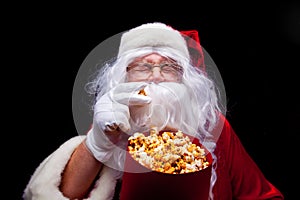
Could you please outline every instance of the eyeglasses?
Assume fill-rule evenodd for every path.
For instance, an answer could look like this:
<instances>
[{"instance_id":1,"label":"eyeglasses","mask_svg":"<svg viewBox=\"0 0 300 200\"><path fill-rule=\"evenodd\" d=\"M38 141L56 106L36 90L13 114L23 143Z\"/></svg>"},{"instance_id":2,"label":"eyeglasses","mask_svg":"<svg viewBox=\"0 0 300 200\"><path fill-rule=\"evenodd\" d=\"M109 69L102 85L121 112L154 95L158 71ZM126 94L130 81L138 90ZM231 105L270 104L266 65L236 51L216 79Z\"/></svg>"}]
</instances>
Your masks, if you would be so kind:
<instances>
[{"instance_id":1,"label":"eyeglasses","mask_svg":"<svg viewBox=\"0 0 300 200\"><path fill-rule=\"evenodd\" d=\"M128 66L127 69L127 71L138 78L147 78L153 73L153 69L156 67L160 68L160 72L163 77L168 80L178 79L182 74L183 72L183 70L181 66L175 63L165 62L158 64L154 64L143 62L138 62Z\"/></svg>"}]
</instances>

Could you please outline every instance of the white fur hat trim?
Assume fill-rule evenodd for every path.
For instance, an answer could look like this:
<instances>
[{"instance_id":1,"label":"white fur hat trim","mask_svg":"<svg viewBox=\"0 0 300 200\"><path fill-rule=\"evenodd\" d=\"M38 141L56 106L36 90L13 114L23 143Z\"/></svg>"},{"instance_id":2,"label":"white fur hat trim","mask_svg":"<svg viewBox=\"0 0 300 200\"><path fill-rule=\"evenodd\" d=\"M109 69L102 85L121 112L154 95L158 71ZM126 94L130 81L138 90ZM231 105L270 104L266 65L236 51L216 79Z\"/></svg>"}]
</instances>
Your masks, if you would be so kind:
<instances>
[{"instance_id":1,"label":"white fur hat trim","mask_svg":"<svg viewBox=\"0 0 300 200\"><path fill-rule=\"evenodd\" d=\"M122 35L120 44L119 49L118 58L124 53L130 50L143 47L167 47L172 48L179 51L184 57L189 58L189 54L187 46L185 39L181 36L180 32L165 24L158 22L153 23L147 23L132 29L126 32Z\"/></svg>"}]
</instances>

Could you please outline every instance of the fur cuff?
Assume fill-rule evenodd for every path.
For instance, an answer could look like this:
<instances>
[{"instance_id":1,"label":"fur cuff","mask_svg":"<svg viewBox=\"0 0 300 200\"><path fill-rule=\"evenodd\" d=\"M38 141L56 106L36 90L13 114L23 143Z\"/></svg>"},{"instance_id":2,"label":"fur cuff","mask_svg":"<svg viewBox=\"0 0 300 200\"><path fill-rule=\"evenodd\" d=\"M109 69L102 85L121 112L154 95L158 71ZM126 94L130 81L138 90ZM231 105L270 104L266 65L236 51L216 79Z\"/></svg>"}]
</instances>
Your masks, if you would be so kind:
<instances>
[{"instance_id":1,"label":"fur cuff","mask_svg":"<svg viewBox=\"0 0 300 200\"><path fill-rule=\"evenodd\" d=\"M58 188L61 180L61 175L70 157L75 149L85 138L85 136L76 136L67 141L62 145L55 151L44 160L37 168L31 178L24 191L23 198L25 200L68 200L68 198L64 197ZM90 196L87 200L108 200L112 199L114 194L116 183L116 171L107 167L104 167L101 172L100 177L97 181L94 189L91 191Z\"/></svg>"}]
</instances>

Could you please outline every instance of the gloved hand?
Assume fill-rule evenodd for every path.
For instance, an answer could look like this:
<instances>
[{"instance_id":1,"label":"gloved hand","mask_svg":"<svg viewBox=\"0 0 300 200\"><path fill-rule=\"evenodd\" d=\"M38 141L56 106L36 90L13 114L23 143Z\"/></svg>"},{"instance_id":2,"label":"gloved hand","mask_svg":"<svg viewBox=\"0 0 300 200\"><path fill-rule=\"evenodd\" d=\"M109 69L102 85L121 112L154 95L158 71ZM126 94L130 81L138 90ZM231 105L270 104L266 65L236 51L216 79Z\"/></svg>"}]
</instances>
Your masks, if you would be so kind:
<instances>
[{"instance_id":1,"label":"gloved hand","mask_svg":"<svg viewBox=\"0 0 300 200\"><path fill-rule=\"evenodd\" d=\"M128 134L132 133L130 123L131 119L129 107L146 107L151 101L150 97L138 94L140 90L148 84L144 82L129 82L120 84L115 87L107 93L100 97L97 101L94 108L93 127L87 134L86 143L87 146L96 159L115 169L122 169L122 161L124 158Z\"/></svg>"}]
</instances>

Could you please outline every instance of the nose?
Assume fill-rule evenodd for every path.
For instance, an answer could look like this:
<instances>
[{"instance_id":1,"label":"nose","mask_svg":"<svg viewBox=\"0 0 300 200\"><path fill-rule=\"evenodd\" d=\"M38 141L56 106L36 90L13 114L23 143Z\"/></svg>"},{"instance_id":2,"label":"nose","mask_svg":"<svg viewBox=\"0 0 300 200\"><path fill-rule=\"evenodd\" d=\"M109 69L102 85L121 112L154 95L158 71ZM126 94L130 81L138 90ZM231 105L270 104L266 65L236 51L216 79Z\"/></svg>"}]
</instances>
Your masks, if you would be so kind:
<instances>
[{"instance_id":1,"label":"nose","mask_svg":"<svg viewBox=\"0 0 300 200\"><path fill-rule=\"evenodd\" d=\"M165 80L165 79L162 75L159 67L154 67L152 70L152 74L150 76L148 80L152 82L157 83L164 82Z\"/></svg>"}]
</instances>

